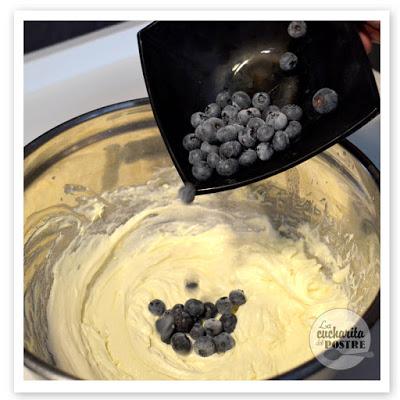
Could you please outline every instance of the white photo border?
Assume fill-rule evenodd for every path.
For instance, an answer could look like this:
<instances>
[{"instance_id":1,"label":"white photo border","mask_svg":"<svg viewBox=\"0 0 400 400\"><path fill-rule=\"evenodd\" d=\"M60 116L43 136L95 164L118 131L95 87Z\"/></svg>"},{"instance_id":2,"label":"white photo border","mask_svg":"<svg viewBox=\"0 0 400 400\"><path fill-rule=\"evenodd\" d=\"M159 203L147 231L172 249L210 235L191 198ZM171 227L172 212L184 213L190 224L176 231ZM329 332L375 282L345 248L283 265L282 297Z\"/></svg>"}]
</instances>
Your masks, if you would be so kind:
<instances>
[{"instance_id":1,"label":"white photo border","mask_svg":"<svg viewBox=\"0 0 400 400\"><path fill-rule=\"evenodd\" d=\"M390 329L389 325L390 307L390 232L390 94L389 88L390 76L390 15L388 10L272 10L265 9L251 10L195 10L147 10L86 10L48 11L44 10L24 11L16 11L14 15L14 388L15 392L90 393L192 393L276 393L311 392L328 393L358 392L379 393L388 392L390 379L389 362ZM161 20L201 20L347 20L356 21L381 20L381 198L381 340L381 380L369 381L350 380L340 381L319 381L315 380L291 381L206 381L160 381L64 381L24 380L23 373L23 178L23 81L23 25L25 20L133 20L138 21Z\"/></svg>"}]
</instances>

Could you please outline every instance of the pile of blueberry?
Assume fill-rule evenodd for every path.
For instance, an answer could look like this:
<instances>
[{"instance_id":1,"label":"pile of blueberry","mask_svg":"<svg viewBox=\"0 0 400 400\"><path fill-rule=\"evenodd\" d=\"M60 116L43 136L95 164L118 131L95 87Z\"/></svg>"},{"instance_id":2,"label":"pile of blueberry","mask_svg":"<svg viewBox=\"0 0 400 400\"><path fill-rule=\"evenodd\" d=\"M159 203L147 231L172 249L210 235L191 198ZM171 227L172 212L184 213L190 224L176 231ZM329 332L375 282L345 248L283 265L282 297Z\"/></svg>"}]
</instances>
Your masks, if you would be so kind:
<instances>
[{"instance_id":1,"label":"pile of blueberry","mask_svg":"<svg viewBox=\"0 0 400 400\"><path fill-rule=\"evenodd\" d=\"M171 344L174 351L180 354L189 354L193 348L196 354L202 357L208 357L215 353L224 353L235 346L235 341L231 334L235 329L237 322L237 318L235 314L239 306L245 304L246 298L243 291L238 289L230 292L229 297L222 297L214 304L210 302L203 302L197 299L189 299L184 304L175 304L171 309L167 310L164 302L158 299L152 300L149 304L148 309L154 315L159 317L156 321L155 325L162 341L167 344ZM219 320L216 316L221 313Z\"/></svg>"},{"instance_id":2,"label":"pile of blueberry","mask_svg":"<svg viewBox=\"0 0 400 400\"><path fill-rule=\"evenodd\" d=\"M270 160L274 153L282 152L288 147L290 143L298 138L302 130L301 120L303 113L302 108L295 104L287 104L281 108L272 104L269 94L265 92L256 92L252 98L245 91L238 91L232 94L226 90L217 95L214 103L209 104L204 111L195 112L191 117L191 124L195 130L183 138L183 146L189 153L188 159L192 167L192 175L199 181L204 181L210 178L214 171L221 176L228 177L233 175L241 168L249 167L259 160L264 162ZM322 114L335 110L337 104L337 95L332 89L322 88L314 95L312 103L316 111ZM289 51L281 56L279 63L282 70L291 71L296 67L298 60L297 56ZM291 37L298 38L306 35L307 27L304 21L294 21L289 24L288 32Z\"/></svg>"},{"instance_id":3,"label":"pile of blueberry","mask_svg":"<svg viewBox=\"0 0 400 400\"><path fill-rule=\"evenodd\" d=\"M298 137L302 129L300 121L303 112L300 106L293 104L288 104L281 108L271 104L269 93L262 92L256 93L251 100L249 95L241 90L230 95L227 90L217 95L216 102L208 105L204 112L195 112L191 118L191 123L196 132L186 135L183 139L183 146L189 153L189 161L192 165L192 174L197 180L204 181L211 177L214 169L219 176L230 176L236 173L240 167L247 167L255 163L257 159L264 161L270 160L274 153L284 151L292 140Z\"/></svg>"}]
</instances>

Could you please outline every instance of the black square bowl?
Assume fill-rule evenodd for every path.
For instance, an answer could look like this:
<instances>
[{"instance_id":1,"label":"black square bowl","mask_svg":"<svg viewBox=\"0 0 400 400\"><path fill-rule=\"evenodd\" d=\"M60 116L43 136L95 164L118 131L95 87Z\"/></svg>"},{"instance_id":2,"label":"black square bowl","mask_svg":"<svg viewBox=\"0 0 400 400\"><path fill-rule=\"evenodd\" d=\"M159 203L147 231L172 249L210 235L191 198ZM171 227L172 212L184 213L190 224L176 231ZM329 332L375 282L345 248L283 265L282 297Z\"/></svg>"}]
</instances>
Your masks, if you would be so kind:
<instances>
[{"instance_id":1,"label":"black square bowl","mask_svg":"<svg viewBox=\"0 0 400 400\"><path fill-rule=\"evenodd\" d=\"M198 194L214 192L234 188L274 175L301 162L322 151L358 129L379 113L380 98L367 56L357 33L356 23L339 21L307 21L307 35L298 39L292 39L287 32L289 21L194 21L172 22L154 22L137 33L144 77L156 121L174 163L183 181L194 183ZM193 112L203 110L207 104L214 102L217 94L224 89L245 91L251 95L260 91L266 91L271 95L272 103L281 106L288 103L296 103L303 108L304 114L302 119L303 133L297 142L292 143L287 151L277 154L267 162L258 161L251 167L241 169L235 176L227 178L215 174L205 182L198 182L192 175L187 152L182 145L182 140L185 135L194 131L190 123L190 117ZM320 115L313 110L311 100L315 92L322 87L332 88L339 94L338 108L330 114ZM299 62L295 70L288 73L279 69L279 58L286 50L298 55Z\"/></svg>"}]
</instances>

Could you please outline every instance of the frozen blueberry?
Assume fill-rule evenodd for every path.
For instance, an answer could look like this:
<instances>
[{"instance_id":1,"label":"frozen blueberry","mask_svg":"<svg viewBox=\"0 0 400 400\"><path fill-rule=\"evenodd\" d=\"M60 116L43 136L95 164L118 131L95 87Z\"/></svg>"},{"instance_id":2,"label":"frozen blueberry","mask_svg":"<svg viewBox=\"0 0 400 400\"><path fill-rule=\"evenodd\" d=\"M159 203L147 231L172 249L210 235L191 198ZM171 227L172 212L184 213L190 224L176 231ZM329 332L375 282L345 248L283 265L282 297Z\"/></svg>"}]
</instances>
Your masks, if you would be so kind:
<instances>
[{"instance_id":1,"label":"frozen blueberry","mask_svg":"<svg viewBox=\"0 0 400 400\"><path fill-rule=\"evenodd\" d=\"M153 315L160 316L163 314L166 308L165 303L162 301L158 299L154 299L149 303L148 308L149 310Z\"/></svg>"},{"instance_id":2,"label":"frozen blueberry","mask_svg":"<svg viewBox=\"0 0 400 400\"><path fill-rule=\"evenodd\" d=\"M282 107L281 112L285 114L290 122L292 120L296 121L300 120L303 114L303 112L300 106L293 104L289 104Z\"/></svg>"},{"instance_id":3,"label":"frozen blueberry","mask_svg":"<svg viewBox=\"0 0 400 400\"><path fill-rule=\"evenodd\" d=\"M239 111L239 109L237 106L233 105L226 105L228 106L224 107L221 113L221 117L224 123L227 124L231 124L236 122L237 120L237 115Z\"/></svg>"},{"instance_id":4,"label":"frozen blueberry","mask_svg":"<svg viewBox=\"0 0 400 400\"><path fill-rule=\"evenodd\" d=\"M237 117L238 123L244 126L246 126L250 118L257 117L261 117L261 114L259 109L254 107L251 107L247 109L244 109L238 112Z\"/></svg>"},{"instance_id":5,"label":"frozen blueberry","mask_svg":"<svg viewBox=\"0 0 400 400\"><path fill-rule=\"evenodd\" d=\"M238 91L232 94L232 104L236 105L240 109L244 109L250 107L251 103L251 100L248 94L243 91Z\"/></svg>"},{"instance_id":6,"label":"frozen blueberry","mask_svg":"<svg viewBox=\"0 0 400 400\"><path fill-rule=\"evenodd\" d=\"M209 302L205 302L204 305L204 313L203 317L206 319L213 318L217 315L218 311L216 307L213 303Z\"/></svg>"},{"instance_id":7,"label":"frozen blueberry","mask_svg":"<svg viewBox=\"0 0 400 400\"><path fill-rule=\"evenodd\" d=\"M289 139L293 139L295 138L301 133L302 129L301 123L297 121L290 121L284 132L286 133Z\"/></svg>"},{"instance_id":8,"label":"frozen blueberry","mask_svg":"<svg viewBox=\"0 0 400 400\"><path fill-rule=\"evenodd\" d=\"M204 327L198 322L196 322L190 331L189 335L195 340L197 340L199 337L204 336L206 335L206 331Z\"/></svg>"},{"instance_id":9,"label":"frozen blueberry","mask_svg":"<svg viewBox=\"0 0 400 400\"><path fill-rule=\"evenodd\" d=\"M257 131L258 128L265 125L265 121L262 119L258 117L252 117L254 118L250 118L247 124L247 128L250 128L254 130L255 131Z\"/></svg>"},{"instance_id":10,"label":"frozen blueberry","mask_svg":"<svg viewBox=\"0 0 400 400\"><path fill-rule=\"evenodd\" d=\"M187 134L183 139L183 146L186 150L190 151L201 147L201 141L194 132L189 134Z\"/></svg>"},{"instance_id":11,"label":"frozen blueberry","mask_svg":"<svg viewBox=\"0 0 400 400\"><path fill-rule=\"evenodd\" d=\"M266 124L273 127L276 130L280 130L285 128L287 124L287 116L283 113L279 111L272 111L274 112L269 112L266 117Z\"/></svg>"},{"instance_id":12,"label":"frozen blueberry","mask_svg":"<svg viewBox=\"0 0 400 400\"><path fill-rule=\"evenodd\" d=\"M237 141L230 141L224 143L220 146L219 151L220 156L227 158L234 158L238 157L241 152L242 148L241 144Z\"/></svg>"},{"instance_id":13,"label":"frozen blueberry","mask_svg":"<svg viewBox=\"0 0 400 400\"><path fill-rule=\"evenodd\" d=\"M296 67L298 60L297 56L293 53L289 52L286 52L281 56L279 61L280 67L283 71L288 71L292 70Z\"/></svg>"},{"instance_id":14,"label":"frozen blueberry","mask_svg":"<svg viewBox=\"0 0 400 400\"><path fill-rule=\"evenodd\" d=\"M280 130L276 132L272 140L272 146L275 151L282 151L286 149L289 144L289 139L287 134L283 131Z\"/></svg>"},{"instance_id":15,"label":"frozen blueberry","mask_svg":"<svg viewBox=\"0 0 400 400\"><path fill-rule=\"evenodd\" d=\"M204 181L210 178L212 174L213 170L208 164L208 163L204 161L201 161L193 165L192 169L192 173L195 178L200 181Z\"/></svg>"},{"instance_id":16,"label":"frozen blueberry","mask_svg":"<svg viewBox=\"0 0 400 400\"><path fill-rule=\"evenodd\" d=\"M312 100L312 103L315 110L316 111L321 114L325 114L330 112L337 108L338 101L338 97L337 93L333 90L328 88L322 88L315 93Z\"/></svg>"},{"instance_id":17,"label":"frozen blueberry","mask_svg":"<svg viewBox=\"0 0 400 400\"><path fill-rule=\"evenodd\" d=\"M204 321L203 325L205 329L207 334L211 336L215 336L222 332L222 323L220 320L213 318L211 318Z\"/></svg>"},{"instance_id":18,"label":"frozen blueberry","mask_svg":"<svg viewBox=\"0 0 400 400\"><path fill-rule=\"evenodd\" d=\"M212 117L210 118L202 124L208 126L209 125L214 128L214 130L215 132L223 126L224 126L224 123L222 119L220 118Z\"/></svg>"},{"instance_id":19,"label":"frozen blueberry","mask_svg":"<svg viewBox=\"0 0 400 400\"><path fill-rule=\"evenodd\" d=\"M199 149L194 149L189 152L189 159L188 157L189 163L190 163L194 165L195 164L205 160L207 156L207 153Z\"/></svg>"},{"instance_id":20,"label":"frozen blueberry","mask_svg":"<svg viewBox=\"0 0 400 400\"><path fill-rule=\"evenodd\" d=\"M205 113L201 112L196 112L192 114L191 119L191 123L194 128L196 128L201 124L207 120L207 117Z\"/></svg>"},{"instance_id":21,"label":"frozen blueberry","mask_svg":"<svg viewBox=\"0 0 400 400\"><path fill-rule=\"evenodd\" d=\"M196 281L190 280L191 281L186 281L185 286L186 289L191 291L197 289L199 285L200 284Z\"/></svg>"},{"instance_id":22,"label":"frozen blueberry","mask_svg":"<svg viewBox=\"0 0 400 400\"><path fill-rule=\"evenodd\" d=\"M280 111L280 108L278 106L274 105L269 105L271 106L268 106L266 110L268 114L270 112Z\"/></svg>"},{"instance_id":23,"label":"frozen blueberry","mask_svg":"<svg viewBox=\"0 0 400 400\"><path fill-rule=\"evenodd\" d=\"M182 310L176 310L177 311L173 312L175 329L176 332L181 332L186 333L190 332L190 331L193 326L194 322L191 316L186 311Z\"/></svg>"},{"instance_id":24,"label":"frozen blueberry","mask_svg":"<svg viewBox=\"0 0 400 400\"><path fill-rule=\"evenodd\" d=\"M219 151L219 147L216 145L212 145L209 143L205 141L201 144L201 145L200 149L206 153L218 153Z\"/></svg>"},{"instance_id":25,"label":"frozen blueberry","mask_svg":"<svg viewBox=\"0 0 400 400\"><path fill-rule=\"evenodd\" d=\"M156 322L155 326L157 331L160 335L161 339L164 343L170 343L170 339L175 329L174 320L172 313L164 313Z\"/></svg>"},{"instance_id":26,"label":"frozen blueberry","mask_svg":"<svg viewBox=\"0 0 400 400\"><path fill-rule=\"evenodd\" d=\"M217 153L209 153L207 157L207 164L212 168L216 168L216 166L221 159L220 155Z\"/></svg>"},{"instance_id":27,"label":"frozen blueberry","mask_svg":"<svg viewBox=\"0 0 400 400\"><path fill-rule=\"evenodd\" d=\"M295 38L299 38L305 35L307 31L307 26L305 22L303 21L293 21L289 24L288 29L288 33L291 37Z\"/></svg>"},{"instance_id":28,"label":"frozen blueberry","mask_svg":"<svg viewBox=\"0 0 400 400\"><path fill-rule=\"evenodd\" d=\"M222 324L223 328L224 331L228 333L232 333L234 330L236 326L237 322L237 318L234 314L230 313L225 313L221 316L220 320Z\"/></svg>"},{"instance_id":29,"label":"frozen blueberry","mask_svg":"<svg viewBox=\"0 0 400 400\"><path fill-rule=\"evenodd\" d=\"M247 149L241 154L238 160L239 164L243 166L248 166L254 164L254 163L257 159L257 154L255 150L251 149Z\"/></svg>"},{"instance_id":30,"label":"frozen blueberry","mask_svg":"<svg viewBox=\"0 0 400 400\"><path fill-rule=\"evenodd\" d=\"M270 159L272 156L274 152L274 150L271 145L271 144L266 142L262 142L258 144L256 150L258 158L262 161L266 161Z\"/></svg>"},{"instance_id":31,"label":"frozen blueberry","mask_svg":"<svg viewBox=\"0 0 400 400\"><path fill-rule=\"evenodd\" d=\"M194 343L193 347L195 352L199 355L203 357L207 357L210 356L215 353L216 349L216 347L212 337L207 335L205 336L200 336Z\"/></svg>"},{"instance_id":32,"label":"frozen blueberry","mask_svg":"<svg viewBox=\"0 0 400 400\"><path fill-rule=\"evenodd\" d=\"M257 108L262 111L263 110L264 110L269 106L270 102L270 97L268 93L262 92L258 92L253 96L252 101L253 106Z\"/></svg>"},{"instance_id":33,"label":"frozen blueberry","mask_svg":"<svg viewBox=\"0 0 400 400\"><path fill-rule=\"evenodd\" d=\"M216 347L216 351L219 353L224 353L227 351L232 349L235 345L235 341L232 336L228 333L226 332L222 332L214 338L214 342Z\"/></svg>"},{"instance_id":34,"label":"frozen blueberry","mask_svg":"<svg viewBox=\"0 0 400 400\"><path fill-rule=\"evenodd\" d=\"M194 299L190 299L186 301L184 306L184 310L195 319L196 319L202 316L204 312L204 304L200 300Z\"/></svg>"},{"instance_id":35,"label":"frozen blueberry","mask_svg":"<svg viewBox=\"0 0 400 400\"><path fill-rule=\"evenodd\" d=\"M236 123L232 124L232 126L236 129L237 135L237 137L234 139L237 140L237 138L240 133L244 131L245 127L243 125Z\"/></svg>"},{"instance_id":36,"label":"frozen blueberry","mask_svg":"<svg viewBox=\"0 0 400 400\"><path fill-rule=\"evenodd\" d=\"M232 310L232 304L229 299L229 298L225 296L220 298L219 298L216 303L216 307L219 313L223 314L226 313L230 313Z\"/></svg>"},{"instance_id":37,"label":"frozen blueberry","mask_svg":"<svg viewBox=\"0 0 400 400\"><path fill-rule=\"evenodd\" d=\"M214 143L217 142L216 135L217 130L224 126L224 122L220 119L218 118L212 117L206 121L197 128L196 127L195 133L202 141L206 141L210 143Z\"/></svg>"},{"instance_id":38,"label":"frozen blueberry","mask_svg":"<svg viewBox=\"0 0 400 400\"><path fill-rule=\"evenodd\" d=\"M204 112L205 114L208 118L215 117L219 117L221 112L221 106L216 103L211 103L206 107Z\"/></svg>"},{"instance_id":39,"label":"frozen blueberry","mask_svg":"<svg viewBox=\"0 0 400 400\"><path fill-rule=\"evenodd\" d=\"M262 142L266 142L272 139L273 136L275 131L273 127L269 125L262 125L264 126L260 126L257 130L256 136L258 140Z\"/></svg>"},{"instance_id":40,"label":"frozen blueberry","mask_svg":"<svg viewBox=\"0 0 400 400\"><path fill-rule=\"evenodd\" d=\"M238 290L234 290L229 293L229 298L232 304L234 305L238 305L238 306L242 305L246 303L246 298L243 290L237 289Z\"/></svg>"},{"instance_id":41,"label":"frozen blueberry","mask_svg":"<svg viewBox=\"0 0 400 400\"><path fill-rule=\"evenodd\" d=\"M222 109L228 105L232 104L231 103L231 96L228 90L225 90L219 93L218 94L216 98L216 102L221 108Z\"/></svg>"},{"instance_id":42,"label":"frozen blueberry","mask_svg":"<svg viewBox=\"0 0 400 400\"><path fill-rule=\"evenodd\" d=\"M232 140L236 140L238 135L238 130L235 125L226 125L218 130L216 134L217 139L221 142L227 142Z\"/></svg>"},{"instance_id":43,"label":"frozen blueberry","mask_svg":"<svg viewBox=\"0 0 400 400\"><path fill-rule=\"evenodd\" d=\"M230 176L236 173L239 167L238 161L236 159L232 158L227 158L229 159L221 159L218 163L216 167L216 171L219 175L224 176Z\"/></svg>"},{"instance_id":44,"label":"frozen blueberry","mask_svg":"<svg viewBox=\"0 0 400 400\"><path fill-rule=\"evenodd\" d=\"M180 354L188 354L191 350L192 347L190 339L183 333L177 333L173 334L171 338L171 344L174 351Z\"/></svg>"},{"instance_id":45,"label":"frozen blueberry","mask_svg":"<svg viewBox=\"0 0 400 400\"><path fill-rule=\"evenodd\" d=\"M196 190L195 186L191 183L185 183L185 185L181 187L180 188L178 192L179 197L183 203L187 204L192 203L195 197L196 191Z\"/></svg>"},{"instance_id":46,"label":"frozen blueberry","mask_svg":"<svg viewBox=\"0 0 400 400\"><path fill-rule=\"evenodd\" d=\"M246 127L245 129L238 134L238 139L240 143L244 146L248 148L250 147L254 147L257 143L256 130L250 127Z\"/></svg>"},{"instance_id":47,"label":"frozen blueberry","mask_svg":"<svg viewBox=\"0 0 400 400\"><path fill-rule=\"evenodd\" d=\"M176 304L172 307L171 312L174 316L175 314L176 313L184 311L184 305L179 303L177 304Z\"/></svg>"}]
</instances>

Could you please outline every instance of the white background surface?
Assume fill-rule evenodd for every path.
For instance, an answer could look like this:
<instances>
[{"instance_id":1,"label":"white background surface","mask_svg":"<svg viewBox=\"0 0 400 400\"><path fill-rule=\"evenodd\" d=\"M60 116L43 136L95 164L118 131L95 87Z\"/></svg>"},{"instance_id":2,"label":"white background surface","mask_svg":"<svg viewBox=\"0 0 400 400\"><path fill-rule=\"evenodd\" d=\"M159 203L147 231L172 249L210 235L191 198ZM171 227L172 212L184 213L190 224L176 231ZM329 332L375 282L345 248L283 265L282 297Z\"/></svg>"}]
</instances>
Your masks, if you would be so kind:
<instances>
[{"instance_id":1,"label":"white background surface","mask_svg":"<svg viewBox=\"0 0 400 400\"><path fill-rule=\"evenodd\" d=\"M91 110L114 103L135 98L147 97L147 95L140 64L136 34L147 22L128 22L114 26L32 53L25 57L24 70L24 144L28 143L41 134L63 122ZM379 167L380 163L380 121L379 116L350 137L351 141L364 151L371 160ZM367 377L378 368L377 358L370 360L364 360L357 369L343 372L339 378L347 379ZM30 379L35 377L25 369L25 377ZM379 352L376 340L373 351ZM376 337L379 326L374 329Z\"/></svg>"}]
</instances>

